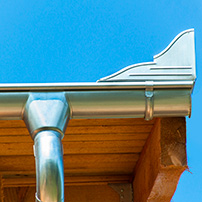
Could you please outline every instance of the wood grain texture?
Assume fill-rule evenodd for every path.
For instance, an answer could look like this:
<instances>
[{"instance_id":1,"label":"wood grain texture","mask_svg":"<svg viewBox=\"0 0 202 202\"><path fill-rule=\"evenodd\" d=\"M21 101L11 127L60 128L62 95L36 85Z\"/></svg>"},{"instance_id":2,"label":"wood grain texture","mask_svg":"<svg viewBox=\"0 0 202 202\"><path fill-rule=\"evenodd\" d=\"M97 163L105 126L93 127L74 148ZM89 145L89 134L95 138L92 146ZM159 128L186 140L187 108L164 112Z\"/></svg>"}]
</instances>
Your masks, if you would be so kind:
<instances>
[{"instance_id":1,"label":"wood grain texture","mask_svg":"<svg viewBox=\"0 0 202 202\"><path fill-rule=\"evenodd\" d=\"M64 180L65 186L78 186L97 185L107 185L110 183L129 183L131 178L131 175L116 175L108 176L104 175L106 176L65 176ZM15 187L26 187L30 186L35 187L36 185L36 179L35 175L17 175L19 176L13 175L5 175L4 178L4 188Z\"/></svg>"},{"instance_id":2,"label":"wood grain texture","mask_svg":"<svg viewBox=\"0 0 202 202\"><path fill-rule=\"evenodd\" d=\"M18 193L18 188L13 188L15 189L11 188L6 188L4 189L5 197L5 202L19 202Z\"/></svg>"},{"instance_id":3,"label":"wood grain texture","mask_svg":"<svg viewBox=\"0 0 202 202\"><path fill-rule=\"evenodd\" d=\"M150 132L153 125L149 124L147 125L140 124L142 125L135 125L135 127L131 125L117 125L113 126L107 125L89 126L68 127L65 133L65 135L87 134L103 134L126 133L146 133ZM0 136L14 136L19 135L17 136L29 135L27 128L22 128L18 127L14 128L10 127L12 128L0 128Z\"/></svg>"},{"instance_id":4,"label":"wood grain texture","mask_svg":"<svg viewBox=\"0 0 202 202\"><path fill-rule=\"evenodd\" d=\"M135 118L137 119L128 118L120 119L116 118L118 119L70 119L69 124L68 122L68 127L87 126L106 125L110 125L108 126L115 125L119 125L117 126L124 125L146 125L153 125L155 121L155 119L152 120L148 122L141 118ZM23 120L0 120L0 128L26 128L25 124Z\"/></svg>"},{"instance_id":5,"label":"wood grain texture","mask_svg":"<svg viewBox=\"0 0 202 202\"><path fill-rule=\"evenodd\" d=\"M145 133L122 133L110 134L112 133L106 134L85 134L69 135L65 135L63 139L62 138L62 142L69 142L94 141L118 141L137 140L146 140L149 134L149 132ZM22 143L32 143L33 145L33 140L31 139L29 135L23 135L19 136L19 135L12 136L6 135L2 135L4 136L0 136L0 143L18 143L19 141Z\"/></svg>"},{"instance_id":6,"label":"wood grain texture","mask_svg":"<svg viewBox=\"0 0 202 202\"><path fill-rule=\"evenodd\" d=\"M99 154L118 153L140 153L144 145L145 141L146 140L129 140L131 141L125 140L127 141L92 141L72 142L63 142L64 154L64 155L69 154ZM10 156L19 155L34 155L33 152L33 143L20 143L22 142L15 143L11 142L13 143L1 143L0 145L1 149L0 152L0 156L7 156L12 155Z\"/></svg>"},{"instance_id":7,"label":"wood grain texture","mask_svg":"<svg viewBox=\"0 0 202 202\"><path fill-rule=\"evenodd\" d=\"M70 175L107 175L132 174L134 168L147 138L153 126L154 121L147 122L142 119L85 119L83 120L70 120L66 133L62 141L64 150L64 171ZM33 142L29 135L27 130L23 121L1 121L0 122L0 172L4 174L35 174L35 165L33 153Z\"/></svg>"},{"instance_id":8,"label":"wood grain texture","mask_svg":"<svg viewBox=\"0 0 202 202\"><path fill-rule=\"evenodd\" d=\"M4 180L2 175L0 173L0 202L4 202Z\"/></svg>"},{"instance_id":9,"label":"wood grain texture","mask_svg":"<svg viewBox=\"0 0 202 202\"><path fill-rule=\"evenodd\" d=\"M107 185L101 186L97 185L99 186L79 186L67 187L65 188L66 196L65 202L77 202L75 201L84 202L119 202L119 195L112 189Z\"/></svg>"},{"instance_id":10,"label":"wood grain texture","mask_svg":"<svg viewBox=\"0 0 202 202\"><path fill-rule=\"evenodd\" d=\"M174 194L179 178L183 171L187 168L186 157L186 124L184 118L164 118L160 119L157 119L154 127L152 132L148 138L137 164L134 173L134 179L133 183L134 189L134 201L143 202L147 201L151 202L155 201L156 202L169 202Z\"/></svg>"},{"instance_id":11,"label":"wood grain texture","mask_svg":"<svg viewBox=\"0 0 202 202\"><path fill-rule=\"evenodd\" d=\"M122 174L120 173L127 174L132 173L132 172L139 157L139 154L101 154L97 155L96 153L91 155L64 155L64 167L65 173L68 173L68 175L83 174L95 175L96 174ZM6 174L14 174L12 173L21 174L26 174L35 173L35 160L33 155L29 156L0 156L0 172Z\"/></svg>"},{"instance_id":12,"label":"wood grain texture","mask_svg":"<svg viewBox=\"0 0 202 202\"><path fill-rule=\"evenodd\" d=\"M83 202L119 202L119 195L112 189L107 185L96 185L92 186L88 185L90 186L71 186L65 187L65 202L78 202L76 201ZM35 202L35 187L24 187L20 188L5 188L5 192L6 196L5 198L5 202Z\"/></svg>"},{"instance_id":13,"label":"wood grain texture","mask_svg":"<svg viewBox=\"0 0 202 202\"><path fill-rule=\"evenodd\" d=\"M35 202L35 187L34 189L29 187L17 187L15 188L5 188L5 202L26 202L30 201L31 202L31 201Z\"/></svg>"},{"instance_id":14,"label":"wood grain texture","mask_svg":"<svg viewBox=\"0 0 202 202\"><path fill-rule=\"evenodd\" d=\"M65 187L66 197L65 201L95 201L97 202L102 201L119 202L119 197L117 193L107 186L108 183L126 183L130 182L136 163L148 137L153 127L155 120L147 122L143 119L78 119L76 120L70 120L63 139L64 157ZM23 121L19 120L18 121L10 120L8 121L0 120L0 172L3 176L5 195L5 202L18 201L24 202L29 201L35 201L34 197L35 193L35 162L33 152L33 142Z\"/></svg>"}]
</instances>

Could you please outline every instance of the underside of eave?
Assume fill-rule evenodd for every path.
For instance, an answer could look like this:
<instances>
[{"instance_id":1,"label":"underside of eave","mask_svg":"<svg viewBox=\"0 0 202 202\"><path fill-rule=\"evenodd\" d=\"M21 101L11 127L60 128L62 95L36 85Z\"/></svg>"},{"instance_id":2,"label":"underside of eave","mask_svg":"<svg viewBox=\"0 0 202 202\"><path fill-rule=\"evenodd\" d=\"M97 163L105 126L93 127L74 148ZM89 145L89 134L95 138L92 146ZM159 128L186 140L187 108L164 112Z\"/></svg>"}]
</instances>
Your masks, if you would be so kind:
<instances>
[{"instance_id":1,"label":"underside of eave","mask_svg":"<svg viewBox=\"0 0 202 202\"><path fill-rule=\"evenodd\" d=\"M175 190L181 173L187 168L186 163L186 135L184 118L166 118L162 119L154 119L148 122L143 119L97 119L71 120L63 140L64 154L65 187L74 187L90 187L93 191L92 185L107 189L109 183L131 183L134 178L133 185L135 194L138 186L141 190L145 190L144 186L138 179L142 175L152 177L144 180L149 180L150 188L147 194L147 199L142 199L139 201L152 201L158 196L160 201L169 201ZM1 147L0 160L1 163L0 170L5 198L14 191L19 190L27 190L26 194L27 196L35 190L35 172L34 159L32 147L33 143L30 137L23 121L0 121L0 143ZM157 165L157 169L151 168L147 164L143 164L150 161L150 166L155 162L155 158L161 158L161 162ZM172 188L169 194L162 188L168 186ZM180 142L180 144L176 144L170 149L167 147L173 142ZM159 139L161 139L161 145L157 144ZM149 171L155 171L154 176ZM150 147L149 156L146 155ZM172 152L175 151L173 156L168 151ZM146 173L140 173L145 169ZM27 189L27 187L33 187L33 189ZM142 195L140 190L138 197ZM173 130L169 129L172 124ZM179 133L182 138L179 140ZM180 157L176 156L181 152ZM158 151L156 154L152 151ZM17 191L18 196L21 193ZM178 166L179 161L182 163ZM140 166L140 171L137 170Z\"/></svg>"}]
</instances>

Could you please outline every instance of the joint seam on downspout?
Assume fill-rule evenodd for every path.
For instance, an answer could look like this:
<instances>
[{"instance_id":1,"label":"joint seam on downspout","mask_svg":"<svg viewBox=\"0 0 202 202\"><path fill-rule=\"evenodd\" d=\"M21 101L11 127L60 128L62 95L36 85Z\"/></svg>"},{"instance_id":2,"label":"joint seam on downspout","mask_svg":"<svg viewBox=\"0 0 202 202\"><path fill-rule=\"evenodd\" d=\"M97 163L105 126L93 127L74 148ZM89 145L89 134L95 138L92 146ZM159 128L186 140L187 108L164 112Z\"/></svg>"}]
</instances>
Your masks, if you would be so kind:
<instances>
[{"instance_id":1,"label":"joint seam on downspout","mask_svg":"<svg viewBox=\"0 0 202 202\"><path fill-rule=\"evenodd\" d=\"M43 127L39 128L37 130L33 131L32 136L33 137L35 138L39 132L44 131L55 131L61 134L61 139L63 139L64 135L63 130L62 132L59 128L55 127Z\"/></svg>"}]
</instances>

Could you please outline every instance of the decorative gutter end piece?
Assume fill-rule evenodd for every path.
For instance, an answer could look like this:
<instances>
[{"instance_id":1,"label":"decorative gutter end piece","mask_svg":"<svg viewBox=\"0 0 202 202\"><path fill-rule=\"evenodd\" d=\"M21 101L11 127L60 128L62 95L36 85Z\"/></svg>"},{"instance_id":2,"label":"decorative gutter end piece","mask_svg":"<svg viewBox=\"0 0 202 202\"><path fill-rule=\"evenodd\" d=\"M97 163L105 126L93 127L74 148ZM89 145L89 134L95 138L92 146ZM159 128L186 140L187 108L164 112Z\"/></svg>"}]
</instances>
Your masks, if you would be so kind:
<instances>
[{"instance_id":1,"label":"decorative gutter end piece","mask_svg":"<svg viewBox=\"0 0 202 202\"><path fill-rule=\"evenodd\" d=\"M192 88L196 78L195 63L195 54L194 33L194 29L189 29L177 35L167 48L157 55L154 56L154 62L141 63L128 66L117 72L111 75L98 80L98 82L149 82L147 81L153 82L154 87L157 82L169 84L173 84L174 83L184 85L182 84L188 83L192 84Z\"/></svg>"}]
</instances>

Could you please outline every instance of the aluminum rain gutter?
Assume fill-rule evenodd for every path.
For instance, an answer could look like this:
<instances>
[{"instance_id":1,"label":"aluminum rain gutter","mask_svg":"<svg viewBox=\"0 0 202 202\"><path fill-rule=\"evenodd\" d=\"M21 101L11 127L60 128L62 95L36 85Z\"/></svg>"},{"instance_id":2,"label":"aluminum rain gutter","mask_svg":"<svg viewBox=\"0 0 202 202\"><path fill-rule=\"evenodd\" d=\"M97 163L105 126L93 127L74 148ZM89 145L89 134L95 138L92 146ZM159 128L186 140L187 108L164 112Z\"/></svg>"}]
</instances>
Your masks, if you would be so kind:
<instances>
[{"instance_id":1,"label":"aluminum rain gutter","mask_svg":"<svg viewBox=\"0 0 202 202\"><path fill-rule=\"evenodd\" d=\"M196 78L195 65L195 55L194 30L190 29L179 34L164 51L154 57L154 62L141 63L129 66L112 75L101 79L95 83L68 83L46 84L0 84L0 119L8 120L11 119L22 119L24 120L35 143L36 170L37 186L36 201L53 202L64 201L64 176L63 171L62 148L61 140L64 134L69 119L86 118L144 118L148 121L154 117L175 117L190 116L191 112L191 95Z\"/></svg>"}]
</instances>

